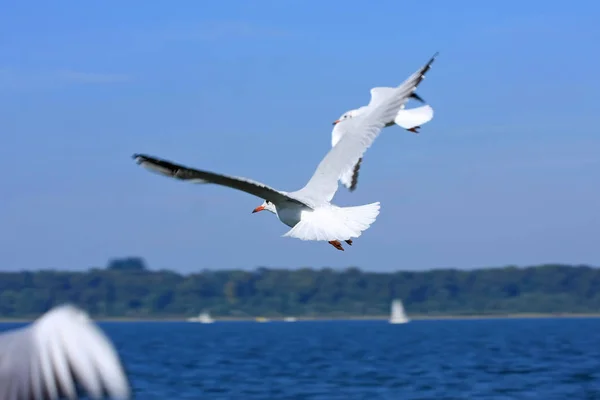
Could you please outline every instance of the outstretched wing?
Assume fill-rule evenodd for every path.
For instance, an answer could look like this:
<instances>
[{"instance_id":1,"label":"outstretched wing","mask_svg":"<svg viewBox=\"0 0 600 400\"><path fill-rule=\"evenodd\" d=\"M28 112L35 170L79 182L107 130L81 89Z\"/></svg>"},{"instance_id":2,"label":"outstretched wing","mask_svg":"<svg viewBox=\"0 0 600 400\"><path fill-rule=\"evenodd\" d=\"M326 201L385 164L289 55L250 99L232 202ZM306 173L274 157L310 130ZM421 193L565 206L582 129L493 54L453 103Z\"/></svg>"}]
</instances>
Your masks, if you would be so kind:
<instances>
[{"instance_id":1,"label":"outstretched wing","mask_svg":"<svg viewBox=\"0 0 600 400\"><path fill-rule=\"evenodd\" d=\"M228 176L211 172L194 169L165 160L150 156L141 154L134 154L133 157L139 165L160 174L177 179L188 181L195 183L210 183L225 186L245 192L266 200L276 203L290 202L305 206L306 204L285 194L258 182L243 178Z\"/></svg>"},{"instance_id":2,"label":"outstretched wing","mask_svg":"<svg viewBox=\"0 0 600 400\"><path fill-rule=\"evenodd\" d=\"M331 201L338 188L338 179L349 169L353 168L364 153L369 148L384 126L393 119L407 101L431 66L437 55L437 52L426 64L399 86L378 97L376 105L367 109L365 113L357 117L346 120L339 124L344 131L340 140L328 153L320 163L308 183L298 191L290 194L314 206L320 204Z\"/></svg>"},{"instance_id":3,"label":"outstretched wing","mask_svg":"<svg viewBox=\"0 0 600 400\"><path fill-rule=\"evenodd\" d=\"M375 107L379 105L383 102L388 98L393 95L395 89L397 88L391 87L375 87L370 90L371 99L367 107Z\"/></svg>"},{"instance_id":4,"label":"outstretched wing","mask_svg":"<svg viewBox=\"0 0 600 400\"><path fill-rule=\"evenodd\" d=\"M90 398L101 398L105 391L111 399L130 399L131 392L128 379L114 346L99 328L80 310L72 306L64 305L51 310L32 324L26 327L0 334L0 400L37 399L56 400L60 398L77 398L77 394L87 393Z\"/></svg>"}]
</instances>

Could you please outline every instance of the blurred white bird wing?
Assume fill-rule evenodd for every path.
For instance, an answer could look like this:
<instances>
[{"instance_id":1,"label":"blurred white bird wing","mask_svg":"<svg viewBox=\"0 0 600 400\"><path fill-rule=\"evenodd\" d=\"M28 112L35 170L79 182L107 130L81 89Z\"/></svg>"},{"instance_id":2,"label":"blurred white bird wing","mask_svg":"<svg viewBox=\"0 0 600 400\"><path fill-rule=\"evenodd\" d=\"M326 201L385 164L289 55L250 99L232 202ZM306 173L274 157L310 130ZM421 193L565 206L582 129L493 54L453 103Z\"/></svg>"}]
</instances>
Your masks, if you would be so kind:
<instances>
[{"instance_id":1,"label":"blurred white bird wing","mask_svg":"<svg viewBox=\"0 0 600 400\"><path fill-rule=\"evenodd\" d=\"M127 399L130 395L129 383L115 349L100 329L96 327L86 314L72 306L63 306L55 308L27 327L6 333L0 335L0 400L41 399L57 399L62 396L76 397L76 382L91 396L99 398L105 390L114 399Z\"/></svg>"}]
</instances>

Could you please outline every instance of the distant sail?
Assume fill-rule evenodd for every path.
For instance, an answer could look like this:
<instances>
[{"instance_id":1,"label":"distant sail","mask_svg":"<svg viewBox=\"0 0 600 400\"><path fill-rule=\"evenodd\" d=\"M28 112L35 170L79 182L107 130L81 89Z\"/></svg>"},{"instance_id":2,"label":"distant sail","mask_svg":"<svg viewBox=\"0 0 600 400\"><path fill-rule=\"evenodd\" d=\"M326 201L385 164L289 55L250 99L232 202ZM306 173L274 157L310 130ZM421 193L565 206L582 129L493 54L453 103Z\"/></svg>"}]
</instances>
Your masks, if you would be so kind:
<instances>
[{"instance_id":1,"label":"distant sail","mask_svg":"<svg viewBox=\"0 0 600 400\"><path fill-rule=\"evenodd\" d=\"M408 323L409 321L404 309L402 302L399 300L393 300L391 307L391 314L390 318L389 323L394 324L399 324Z\"/></svg>"},{"instance_id":2,"label":"distant sail","mask_svg":"<svg viewBox=\"0 0 600 400\"><path fill-rule=\"evenodd\" d=\"M208 323L212 323L215 321L213 320L208 312L204 312L200 314L199 313L198 317L193 317L186 319L190 322Z\"/></svg>"}]
</instances>

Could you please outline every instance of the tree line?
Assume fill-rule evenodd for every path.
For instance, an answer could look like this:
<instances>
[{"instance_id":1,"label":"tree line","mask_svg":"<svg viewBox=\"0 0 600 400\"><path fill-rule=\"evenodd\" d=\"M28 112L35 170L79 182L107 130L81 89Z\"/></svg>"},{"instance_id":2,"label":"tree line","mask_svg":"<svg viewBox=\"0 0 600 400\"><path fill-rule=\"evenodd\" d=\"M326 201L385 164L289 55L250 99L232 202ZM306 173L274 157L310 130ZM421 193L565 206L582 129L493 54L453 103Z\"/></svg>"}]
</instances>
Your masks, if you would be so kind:
<instances>
[{"instance_id":1,"label":"tree line","mask_svg":"<svg viewBox=\"0 0 600 400\"><path fill-rule=\"evenodd\" d=\"M75 272L49 270L0 273L0 318L35 317L58 303L70 302L80 306L96 317L182 317L195 315L206 309L214 316L243 317L259 316L275 317L284 315L334 317L388 315L392 299L400 298L409 314L430 315L474 315L520 313L600 313L600 269L587 266L543 265L520 268L515 266L472 270L442 269L426 271L370 272L351 267L343 270L302 268L297 270L260 268L251 271L235 270L206 271L185 275L168 270L149 270L141 258L124 258L110 261L107 267Z\"/></svg>"}]
</instances>

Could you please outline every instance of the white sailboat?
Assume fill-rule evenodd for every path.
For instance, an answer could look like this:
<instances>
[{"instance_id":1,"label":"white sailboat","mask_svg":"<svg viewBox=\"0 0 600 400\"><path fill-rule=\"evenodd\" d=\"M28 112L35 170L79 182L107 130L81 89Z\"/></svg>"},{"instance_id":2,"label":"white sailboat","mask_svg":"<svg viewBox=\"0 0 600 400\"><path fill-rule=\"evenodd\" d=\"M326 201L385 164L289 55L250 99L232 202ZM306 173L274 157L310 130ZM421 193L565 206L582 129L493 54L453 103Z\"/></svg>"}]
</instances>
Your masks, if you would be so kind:
<instances>
[{"instance_id":1,"label":"white sailboat","mask_svg":"<svg viewBox=\"0 0 600 400\"><path fill-rule=\"evenodd\" d=\"M394 324L399 324L408 323L409 321L404 309L402 302L399 300L393 300L391 307L391 314L390 318L389 323Z\"/></svg>"},{"instance_id":2,"label":"white sailboat","mask_svg":"<svg viewBox=\"0 0 600 400\"><path fill-rule=\"evenodd\" d=\"M295 322L298 320L294 317L285 317L284 320L286 322Z\"/></svg>"},{"instance_id":3,"label":"white sailboat","mask_svg":"<svg viewBox=\"0 0 600 400\"><path fill-rule=\"evenodd\" d=\"M193 317L186 319L190 322L209 323L213 323L214 321L208 312L202 312L204 313L200 313L197 317Z\"/></svg>"}]
</instances>

